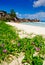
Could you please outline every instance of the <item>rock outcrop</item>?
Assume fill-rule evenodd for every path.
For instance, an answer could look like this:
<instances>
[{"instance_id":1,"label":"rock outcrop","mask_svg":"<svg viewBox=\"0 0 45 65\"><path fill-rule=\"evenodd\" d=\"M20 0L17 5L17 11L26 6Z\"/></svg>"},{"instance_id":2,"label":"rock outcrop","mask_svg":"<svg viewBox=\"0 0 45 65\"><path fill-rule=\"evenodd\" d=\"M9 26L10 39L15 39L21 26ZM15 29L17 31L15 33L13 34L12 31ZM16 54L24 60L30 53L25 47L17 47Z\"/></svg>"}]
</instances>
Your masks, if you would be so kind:
<instances>
[{"instance_id":1,"label":"rock outcrop","mask_svg":"<svg viewBox=\"0 0 45 65\"><path fill-rule=\"evenodd\" d=\"M16 17L15 23L16 22L39 22L41 20L34 19L30 20L32 19L21 19Z\"/></svg>"},{"instance_id":2,"label":"rock outcrop","mask_svg":"<svg viewBox=\"0 0 45 65\"><path fill-rule=\"evenodd\" d=\"M9 14L5 11L0 11L0 20L4 20L17 22L39 22L41 20L34 19L30 20L32 19L24 19L26 18L21 19L17 17L13 17L13 19L10 15L10 12Z\"/></svg>"}]
</instances>

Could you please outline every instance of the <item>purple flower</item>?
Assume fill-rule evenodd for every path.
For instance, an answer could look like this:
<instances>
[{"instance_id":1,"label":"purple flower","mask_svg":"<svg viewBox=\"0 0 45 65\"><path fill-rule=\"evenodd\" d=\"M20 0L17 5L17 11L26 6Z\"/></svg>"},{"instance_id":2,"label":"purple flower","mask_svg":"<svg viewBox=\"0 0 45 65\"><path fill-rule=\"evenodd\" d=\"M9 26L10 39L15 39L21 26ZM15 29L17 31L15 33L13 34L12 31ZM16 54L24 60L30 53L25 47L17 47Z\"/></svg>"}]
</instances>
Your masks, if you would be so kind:
<instances>
[{"instance_id":1,"label":"purple flower","mask_svg":"<svg viewBox=\"0 0 45 65\"><path fill-rule=\"evenodd\" d=\"M5 49L2 51L5 53L8 51Z\"/></svg>"},{"instance_id":2,"label":"purple flower","mask_svg":"<svg viewBox=\"0 0 45 65\"><path fill-rule=\"evenodd\" d=\"M18 43L17 46L20 47L20 43Z\"/></svg>"},{"instance_id":3,"label":"purple flower","mask_svg":"<svg viewBox=\"0 0 45 65\"><path fill-rule=\"evenodd\" d=\"M36 47L35 46L36 51L40 51L40 48Z\"/></svg>"}]
</instances>

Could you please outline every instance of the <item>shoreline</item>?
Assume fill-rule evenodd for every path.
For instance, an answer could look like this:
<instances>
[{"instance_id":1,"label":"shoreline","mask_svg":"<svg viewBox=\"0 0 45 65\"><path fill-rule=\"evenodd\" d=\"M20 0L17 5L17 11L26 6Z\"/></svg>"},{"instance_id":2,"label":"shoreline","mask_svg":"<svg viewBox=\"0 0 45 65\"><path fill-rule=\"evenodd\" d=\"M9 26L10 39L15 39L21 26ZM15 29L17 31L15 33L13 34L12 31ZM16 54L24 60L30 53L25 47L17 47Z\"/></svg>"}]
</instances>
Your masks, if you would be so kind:
<instances>
[{"instance_id":1,"label":"shoreline","mask_svg":"<svg viewBox=\"0 0 45 65\"><path fill-rule=\"evenodd\" d=\"M13 26L20 30L24 30L25 32L29 34L33 33L39 35L45 35L45 27L41 27L30 25L23 24L19 23L9 22L7 22L5 23Z\"/></svg>"}]
</instances>

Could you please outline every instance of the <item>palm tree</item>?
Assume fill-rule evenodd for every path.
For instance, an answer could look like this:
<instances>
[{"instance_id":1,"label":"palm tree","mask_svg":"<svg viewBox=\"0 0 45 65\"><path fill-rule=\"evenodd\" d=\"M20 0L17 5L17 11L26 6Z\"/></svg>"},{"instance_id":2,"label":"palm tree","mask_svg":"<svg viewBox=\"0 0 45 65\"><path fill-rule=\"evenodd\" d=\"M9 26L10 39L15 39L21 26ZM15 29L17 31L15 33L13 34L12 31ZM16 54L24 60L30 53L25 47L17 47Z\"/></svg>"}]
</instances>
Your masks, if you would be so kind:
<instances>
[{"instance_id":1,"label":"palm tree","mask_svg":"<svg viewBox=\"0 0 45 65\"><path fill-rule=\"evenodd\" d=\"M16 17L16 13L15 13L14 9L11 9L10 14L11 18L12 18Z\"/></svg>"}]
</instances>

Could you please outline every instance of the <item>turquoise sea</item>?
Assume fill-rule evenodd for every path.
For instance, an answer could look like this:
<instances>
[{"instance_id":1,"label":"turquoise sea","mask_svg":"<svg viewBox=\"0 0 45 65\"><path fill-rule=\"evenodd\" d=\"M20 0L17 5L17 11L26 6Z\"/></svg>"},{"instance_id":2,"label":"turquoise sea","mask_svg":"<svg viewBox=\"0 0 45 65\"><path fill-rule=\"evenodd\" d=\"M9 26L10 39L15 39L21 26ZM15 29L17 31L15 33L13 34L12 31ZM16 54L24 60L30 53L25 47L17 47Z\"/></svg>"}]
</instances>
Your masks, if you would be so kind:
<instances>
[{"instance_id":1,"label":"turquoise sea","mask_svg":"<svg viewBox=\"0 0 45 65\"><path fill-rule=\"evenodd\" d=\"M45 22L24 22L21 24L31 25L36 26L45 27Z\"/></svg>"}]
</instances>

